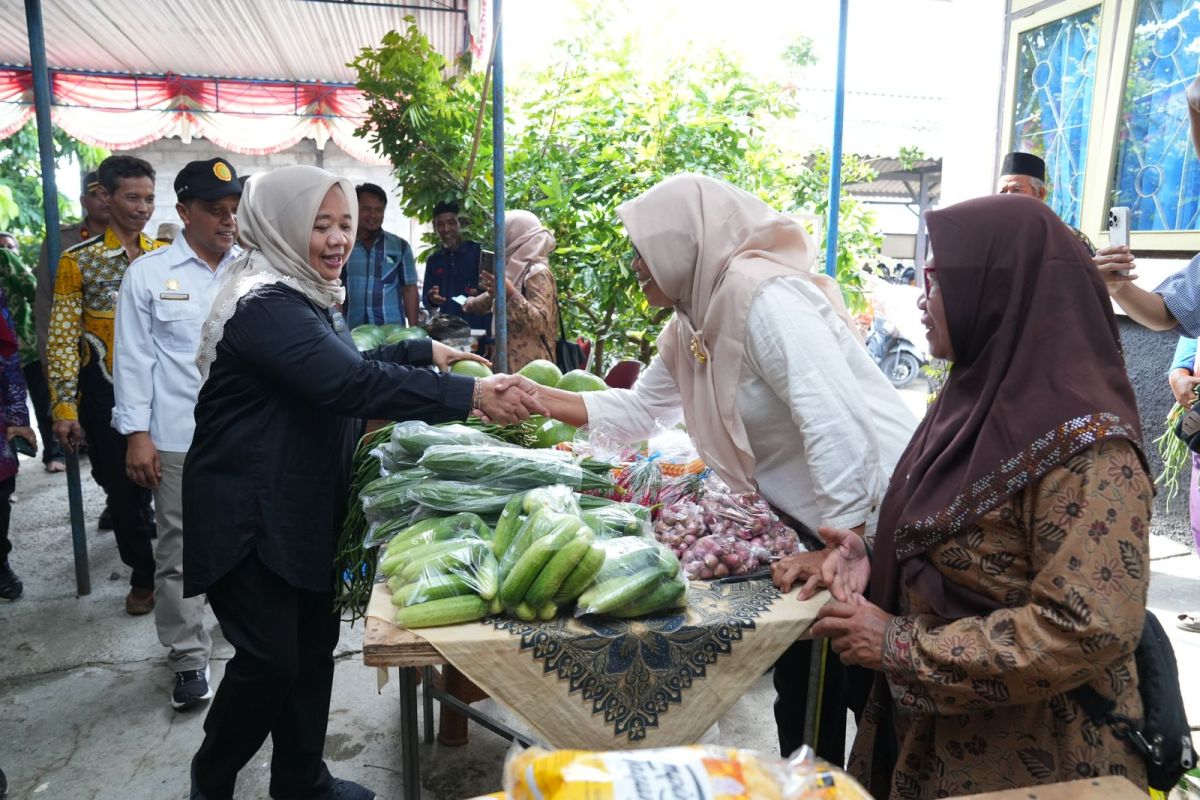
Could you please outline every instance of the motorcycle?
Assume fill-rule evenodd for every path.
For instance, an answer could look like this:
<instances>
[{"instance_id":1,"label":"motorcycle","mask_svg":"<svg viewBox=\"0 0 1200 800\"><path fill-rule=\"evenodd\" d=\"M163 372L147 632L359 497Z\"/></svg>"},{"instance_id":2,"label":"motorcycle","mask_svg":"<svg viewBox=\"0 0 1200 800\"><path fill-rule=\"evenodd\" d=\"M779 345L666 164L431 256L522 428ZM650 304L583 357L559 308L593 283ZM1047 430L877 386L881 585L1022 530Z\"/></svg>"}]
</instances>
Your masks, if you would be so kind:
<instances>
[{"instance_id":1,"label":"motorcycle","mask_svg":"<svg viewBox=\"0 0 1200 800\"><path fill-rule=\"evenodd\" d=\"M926 359L918 348L901 333L895 324L882 316L875 315L871 330L866 342L868 351L885 376L894 387L901 388L912 382L917 376Z\"/></svg>"}]
</instances>

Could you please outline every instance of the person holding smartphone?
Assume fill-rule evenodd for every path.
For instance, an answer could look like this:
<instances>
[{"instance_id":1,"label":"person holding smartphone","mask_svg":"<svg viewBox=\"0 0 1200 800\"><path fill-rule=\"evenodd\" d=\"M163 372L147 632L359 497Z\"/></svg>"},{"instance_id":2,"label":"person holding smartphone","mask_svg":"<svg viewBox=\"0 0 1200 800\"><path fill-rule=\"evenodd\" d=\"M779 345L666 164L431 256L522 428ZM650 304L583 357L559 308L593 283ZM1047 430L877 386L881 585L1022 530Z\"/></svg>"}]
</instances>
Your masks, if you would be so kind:
<instances>
[{"instance_id":1,"label":"person holding smartphone","mask_svg":"<svg viewBox=\"0 0 1200 800\"><path fill-rule=\"evenodd\" d=\"M532 212L518 210L506 212L506 255L504 275L508 332L508 369L515 373L532 361L542 359L554 362L559 309L556 283L548 264L548 255L556 246L555 237ZM467 300L463 307L470 314L492 314L496 281L494 261L485 257L494 255L484 250L484 259L480 275L480 284L483 292Z\"/></svg>"},{"instance_id":2,"label":"person holding smartphone","mask_svg":"<svg viewBox=\"0 0 1200 800\"><path fill-rule=\"evenodd\" d=\"M29 414L26 399L26 385L20 363L17 338L13 330L6 293L0 288L0 405L0 422L7 447L0 448L0 598L11 601L19 599L23 593L23 584L10 565L9 558L12 548L9 533L11 510L10 500L15 490L15 480L19 467L17 448L31 455L36 454L35 435L29 423Z\"/></svg>"}]
</instances>

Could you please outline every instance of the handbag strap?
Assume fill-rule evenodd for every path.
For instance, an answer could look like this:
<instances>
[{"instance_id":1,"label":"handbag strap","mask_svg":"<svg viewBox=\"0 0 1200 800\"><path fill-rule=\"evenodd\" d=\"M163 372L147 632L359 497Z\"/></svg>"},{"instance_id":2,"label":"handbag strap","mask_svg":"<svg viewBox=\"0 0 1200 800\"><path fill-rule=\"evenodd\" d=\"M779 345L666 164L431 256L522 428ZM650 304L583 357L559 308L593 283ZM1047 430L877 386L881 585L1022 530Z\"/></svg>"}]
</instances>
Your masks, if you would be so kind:
<instances>
[{"instance_id":1,"label":"handbag strap","mask_svg":"<svg viewBox=\"0 0 1200 800\"><path fill-rule=\"evenodd\" d=\"M1128 741L1144 760L1148 760L1157 765L1162 765L1165 757L1160 743L1148 741L1143 732L1133 720L1114 713L1116 706L1115 701L1103 695L1089 684L1083 684L1065 693L1080 706L1097 727L1108 725L1117 738Z\"/></svg>"}]
</instances>

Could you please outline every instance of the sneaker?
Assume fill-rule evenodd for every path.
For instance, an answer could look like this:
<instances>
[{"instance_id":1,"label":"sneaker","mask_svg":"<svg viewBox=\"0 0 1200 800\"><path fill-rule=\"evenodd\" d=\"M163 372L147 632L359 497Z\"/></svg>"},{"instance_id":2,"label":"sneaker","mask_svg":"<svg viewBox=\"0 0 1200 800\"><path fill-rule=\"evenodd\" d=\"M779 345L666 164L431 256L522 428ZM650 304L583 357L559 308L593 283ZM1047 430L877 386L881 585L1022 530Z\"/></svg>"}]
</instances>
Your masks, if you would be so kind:
<instances>
[{"instance_id":1,"label":"sneaker","mask_svg":"<svg viewBox=\"0 0 1200 800\"><path fill-rule=\"evenodd\" d=\"M211 687L209 681L210 673L208 667L203 670L194 670L175 672L176 680L171 699L171 706L178 711L184 711L192 709L201 703L211 699L214 695L214 691Z\"/></svg>"},{"instance_id":2,"label":"sneaker","mask_svg":"<svg viewBox=\"0 0 1200 800\"><path fill-rule=\"evenodd\" d=\"M126 612L131 615L144 615L150 613L155 608L155 603L154 590L134 587L130 589L125 601Z\"/></svg>"},{"instance_id":3,"label":"sneaker","mask_svg":"<svg viewBox=\"0 0 1200 800\"><path fill-rule=\"evenodd\" d=\"M99 517L97 525L97 529L103 531L110 531L114 530L112 512L107 504Z\"/></svg>"},{"instance_id":4,"label":"sneaker","mask_svg":"<svg viewBox=\"0 0 1200 800\"><path fill-rule=\"evenodd\" d=\"M23 593L23 583L11 568L7 560L5 558L0 564L0 598L7 600L14 601L20 598Z\"/></svg>"}]
</instances>

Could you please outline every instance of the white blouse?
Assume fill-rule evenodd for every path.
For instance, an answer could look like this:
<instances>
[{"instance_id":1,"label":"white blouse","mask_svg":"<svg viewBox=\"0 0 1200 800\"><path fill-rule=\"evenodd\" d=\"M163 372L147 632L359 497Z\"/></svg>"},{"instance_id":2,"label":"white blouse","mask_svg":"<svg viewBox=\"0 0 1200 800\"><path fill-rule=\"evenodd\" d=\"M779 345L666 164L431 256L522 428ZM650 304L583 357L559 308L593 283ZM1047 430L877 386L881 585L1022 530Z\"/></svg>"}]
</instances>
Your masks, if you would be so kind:
<instances>
[{"instance_id":1,"label":"white blouse","mask_svg":"<svg viewBox=\"0 0 1200 800\"><path fill-rule=\"evenodd\" d=\"M755 482L769 503L813 529L823 526L847 528L866 523L868 533L873 535L882 498L893 470L918 423L897 392L812 283L799 277L770 280L753 300L747 320L742 378L734 398L756 461ZM671 428L683 418L679 387L663 362L657 356L632 389L583 394L591 427L603 426L633 442L647 437L660 425Z\"/></svg>"}]
</instances>

